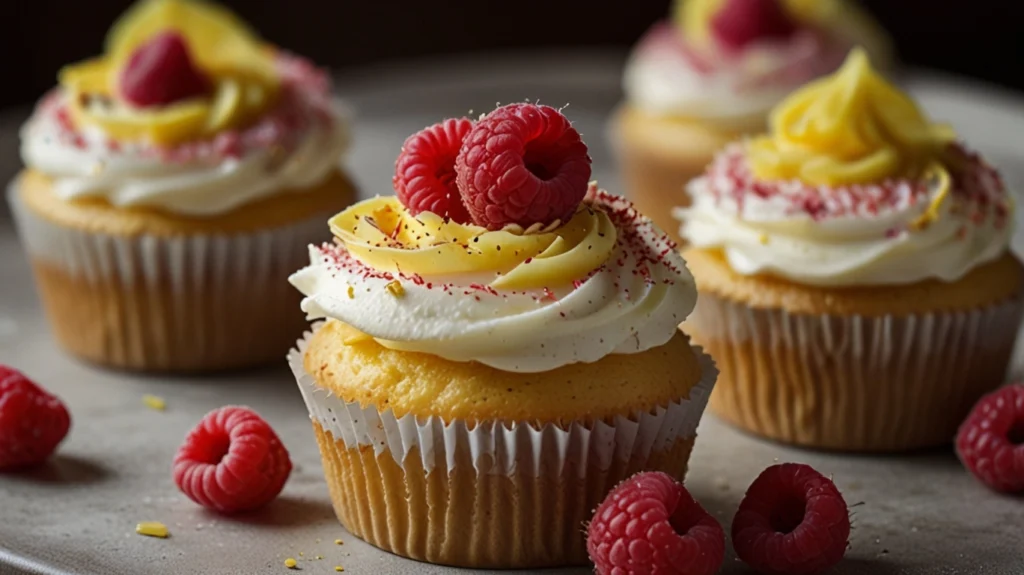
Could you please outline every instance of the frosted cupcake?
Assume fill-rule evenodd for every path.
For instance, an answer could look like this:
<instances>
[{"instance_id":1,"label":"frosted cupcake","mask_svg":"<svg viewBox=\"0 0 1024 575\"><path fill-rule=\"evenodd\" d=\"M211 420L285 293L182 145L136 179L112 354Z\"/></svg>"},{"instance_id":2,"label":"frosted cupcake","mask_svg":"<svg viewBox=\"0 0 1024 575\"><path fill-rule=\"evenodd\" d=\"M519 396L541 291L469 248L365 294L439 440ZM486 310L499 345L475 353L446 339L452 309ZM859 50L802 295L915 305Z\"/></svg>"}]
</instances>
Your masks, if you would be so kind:
<instances>
[{"instance_id":1,"label":"frosted cupcake","mask_svg":"<svg viewBox=\"0 0 1024 575\"><path fill-rule=\"evenodd\" d=\"M307 243L323 239L322 220L354 201L353 186L339 168L349 133L331 98L328 78L306 61L266 45L231 14L214 5L196 0L146 0L131 8L110 31L102 57L66 67L60 74L60 85L43 99L22 131L22 155L26 167L9 189L8 195L57 342L76 356L106 366L145 370L195 371L243 367L271 361L285 353L304 326L293 315L299 298L280 281L305 260Z\"/></svg>"},{"instance_id":2,"label":"frosted cupcake","mask_svg":"<svg viewBox=\"0 0 1024 575\"><path fill-rule=\"evenodd\" d=\"M770 109L797 87L838 67L852 46L867 43L878 58L889 58L885 35L847 0L677 0L673 21L656 24L639 42L626 66L623 82L626 100L613 117L611 132L613 146L617 150L626 185L626 193L640 209L677 239L671 208L689 203L684 184L701 173L717 151L741 135L762 132Z\"/></svg>"},{"instance_id":3,"label":"frosted cupcake","mask_svg":"<svg viewBox=\"0 0 1024 575\"><path fill-rule=\"evenodd\" d=\"M1022 314L1022 264L1007 250L1013 226L1013 201L996 170L957 141L951 128L929 122L914 102L876 74L864 53L856 50L836 75L813 83L790 96L773 112L770 133L726 148L689 188L695 203L681 212L683 237L693 246L684 253L701 289L701 301L687 326L718 361L723 375L711 405L716 414L745 430L785 442L824 448L874 451L907 449L947 443L977 398L1003 383Z\"/></svg>"},{"instance_id":4,"label":"frosted cupcake","mask_svg":"<svg viewBox=\"0 0 1024 575\"><path fill-rule=\"evenodd\" d=\"M324 319L289 358L310 412L335 510L348 531L383 549L418 560L471 567L532 567L587 563L582 524L611 487L636 471L654 469L683 477L697 426L716 375L713 363L676 328L693 308L697 295L684 263L666 238L624 200L589 185L590 160L577 132L556 109L518 103L497 110L477 121L449 120L409 137L396 164L395 196L362 201L329 221L337 242L310 248L310 264L290 279L306 297L301 306L313 319Z\"/></svg>"}]
</instances>

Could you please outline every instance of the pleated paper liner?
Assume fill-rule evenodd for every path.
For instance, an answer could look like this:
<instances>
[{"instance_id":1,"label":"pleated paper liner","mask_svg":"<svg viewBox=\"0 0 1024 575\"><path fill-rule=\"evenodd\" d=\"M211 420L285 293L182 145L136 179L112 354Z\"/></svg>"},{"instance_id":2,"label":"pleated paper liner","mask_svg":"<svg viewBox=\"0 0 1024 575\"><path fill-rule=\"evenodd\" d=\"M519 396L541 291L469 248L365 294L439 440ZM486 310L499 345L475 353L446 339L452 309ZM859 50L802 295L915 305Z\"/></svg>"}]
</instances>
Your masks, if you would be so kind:
<instances>
[{"instance_id":1,"label":"pleated paper liner","mask_svg":"<svg viewBox=\"0 0 1024 575\"><path fill-rule=\"evenodd\" d=\"M303 358L311 333L306 336L288 358L308 408L321 451L327 483L339 519L351 533L387 551L427 562L478 568L526 568L587 563L583 532L584 523L612 486L640 470L661 470L681 479L685 474L697 427L718 373L712 360L697 348L703 378L690 392L688 398L610 422L576 423L565 425L491 421L474 422L408 415L397 417L393 412L346 401L319 387L303 367Z\"/></svg>"},{"instance_id":2,"label":"pleated paper liner","mask_svg":"<svg viewBox=\"0 0 1024 575\"><path fill-rule=\"evenodd\" d=\"M269 363L285 354L306 326L302 314L297 312L301 296L286 280L289 274L308 262L308 244L327 240L326 213L285 226L253 233L225 235L134 236L97 233L54 224L35 213L19 198L16 180L7 191L21 239L29 256L42 303L57 341L72 354L91 362L116 368L163 371L204 371L237 368Z\"/></svg>"},{"instance_id":3,"label":"pleated paper liner","mask_svg":"<svg viewBox=\"0 0 1024 575\"><path fill-rule=\"evenodd\" d=\"M715 359L722 373L710 404L713 413L745 431L782 442L824 449L863 451L898 451L948 444L976 400L1004 383L1024 310L1021 295L1001 303L973 311L874 317L791 314L779 309L757 309L703 292L696 310L684 326Z\"/></svg>"}]
</instances>

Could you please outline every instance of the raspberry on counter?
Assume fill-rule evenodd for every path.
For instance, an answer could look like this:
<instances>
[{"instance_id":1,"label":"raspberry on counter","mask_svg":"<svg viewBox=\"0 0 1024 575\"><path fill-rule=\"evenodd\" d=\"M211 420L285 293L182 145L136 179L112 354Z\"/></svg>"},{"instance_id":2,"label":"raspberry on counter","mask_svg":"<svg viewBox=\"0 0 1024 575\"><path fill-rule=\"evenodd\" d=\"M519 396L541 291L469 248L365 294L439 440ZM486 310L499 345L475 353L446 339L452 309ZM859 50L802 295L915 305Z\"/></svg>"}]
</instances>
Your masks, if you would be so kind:
<instances>
[{"instance_id":1,"label":"raspberry on counter","mask_svg":"<svg viewBox=\"0 0 1024 575\"><path fill-rule=\"evenodd\" d=\"M22 468L40 464L48 459L68 433L70 426L70 415L63 402L34 383L21 373L6 366L0 365L0 470Z\"/></svg>"},{"instance_id":2,"label":"raspberry on counter","mask_svg":"<svg viewBox=\"0 0 1024 575\"><path fill-rule=\"evenodd\" d=\"M1007 493L1024 492L1024 383L1004 387L985 396L976 404L971 413L961 426L956 439L956 451L962 462L974 476L994 490Z\"/></svg>"},{"instance_id":3,"label":"raspberry on counter","mask_svg":"<svg viewBox=\"0 0 1024 575\"><path fill-rule=\"evenodd\" d=\"M771 466L763 471L748 489L733 520L732 529L733 545L738 557L759 573L767 575L810 575L822 573L840 561L846 552L851 527L847 504L832 481L807 465L790 463Z\"/></svg>"},{"instance_id":4,"label":"raspberry on counter","mask_svg":"<svg viewBox=\"0 0 1024 575\"><path fill-rule=\"evenodd\" d=\"M662 472L642 472L628 479L612 490L596 511L587 531L587 549L599 575L615 575L633 573L658 573L688 575L711 575L717 572L724 560L725 536L720 524L694 500L682 483Z\"/></svg>"},{"instance_id":5,"label":"raspberry on counter","mask_svg":"<svg viewBox=\"0 0 1024 575\"><path fill-rule=\"evenodd\" d=\"M174 459L173 468L174 481L189 498L207 508L224 513L233 513L257 509L272 501L281 491L290 474L292 467L288 452L268 423L247 407L227 406L212 411L189 433Z\"/></svg>"}]
</instances>

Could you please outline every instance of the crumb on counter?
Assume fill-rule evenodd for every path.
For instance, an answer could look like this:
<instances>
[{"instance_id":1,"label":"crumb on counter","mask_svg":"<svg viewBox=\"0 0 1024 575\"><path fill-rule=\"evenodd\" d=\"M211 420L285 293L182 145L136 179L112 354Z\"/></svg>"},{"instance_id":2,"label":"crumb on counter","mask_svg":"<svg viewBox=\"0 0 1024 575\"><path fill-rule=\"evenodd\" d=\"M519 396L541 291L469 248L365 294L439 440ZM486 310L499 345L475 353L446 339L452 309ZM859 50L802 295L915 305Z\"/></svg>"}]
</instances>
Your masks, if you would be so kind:
<instances>
[{"instance_id":1,"label":"crumb on counter","mask_svg":"<svg viewBox=\"0 0 1024 575\"><path fill-rule=\"evenodd\" d=\"M157 522L139 522L136 527L136 534L152 537L163 538L167 538L169 534L168 528L163 523Z\"/></svg>"},{"instance_id":2,"label":"crumb on counter","mask_svg":"<svg viewBox=\"0 0 1024 575\"><path fill-rule=\"evenodd\" d=\"M163 398L153 395L147 394L142 396L142 400L143 404L151 409L158 411L164 411L166 408L166 402Z\"/></svg>"},{"instance_id":3,"label":"crumb on counter","mask_svg":"<svg viewBox=\"0 0 1024 575\"><path fill-rule=\"evenodd\" d=\"M297 563L296 559L289 557L284 560L284 566L289 569L297 569Z\"/></svg>"}]
</instances>

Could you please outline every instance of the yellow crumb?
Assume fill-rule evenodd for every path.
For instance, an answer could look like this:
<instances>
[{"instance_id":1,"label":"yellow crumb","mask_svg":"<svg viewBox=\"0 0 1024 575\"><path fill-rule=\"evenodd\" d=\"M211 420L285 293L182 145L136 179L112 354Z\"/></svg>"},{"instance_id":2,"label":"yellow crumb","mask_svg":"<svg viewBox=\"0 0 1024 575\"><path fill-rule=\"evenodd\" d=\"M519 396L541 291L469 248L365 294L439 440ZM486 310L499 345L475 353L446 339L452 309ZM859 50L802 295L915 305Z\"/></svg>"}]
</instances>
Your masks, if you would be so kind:
<instances>
[{"instance_id":1,"label":"yellow crumb","mask_svg":"<svg viewBox=\"0 0 1024 575\"><path fill-rule=\"evenodd\" d=\"M318 560L323 560L324 557L321 555L317 555L316 558Z\"/></svg>"},{"instance_id":2,"label":"yellow crumb","mask_svg":"<svg viewBox=\"0 0 1024 575\"><path fill-rule=\"evenodd\" d=\"M162 538L167 538L169 534L168 528L163 524L159 522L142 522L137 524L136 529L136 533L141 535Z\"/></svg>"},{"instance_id":3,"label":"yellow crumb","mask_svg":"<svg viewBox=\"0 0 1024 575\"><path fill-rule=\"evenodd\" d=\"M300 550L299 554L300 558L302 556L304 556L304 552L301 552Z\"/></svg>"},{"instance_id":4,"label":"yellow crumb","mask_svg":"<svg viewBox=\"0 0 1024 575\"><path fill-rule=\"evenodd\" d=\"M335 566L334 570L337 572L343 572L344 570L345 569L341 566Z\"/></svg>"},{"instance_id":5,"label":"yellow crumb","mask_svg":"<svg viewBox=\"0 0 1024 575\"><path fill-rule=\"evenodd\" d=\"M166 408L166 403L164 399L160 397L152 395L147 394L142 397L142 402L148 407L154 410L160 411L164 411Z\"/></svg>"},{"instance_id":6,"label":"yellow crumb","mask_svg":"<svg viewBox=\"0 0 1024 575\"><path fill-rule=\"evenodd\" d=\"M766 234L761 234L759 238L759 242L763 245L767 245L769 242L769 236Z\"/></svg>"},{"instance_id":7,"label":"yellow crumb","mask_svg":"<svg viewBox=\"0 0 1024 575\"><path fill-rule=\"evenodd\" d=\"M352 286L348 286L347 293L347 294L350 299L354 299L354 287Z\"/></svg>"},{"instance_id":8,"label":"yellow crumb","mask_svg":"<svg viewBox=\"0 0 1024 575\"><path fill-rule=\"evenodd\" d=\"M290 569L296 569L297 567L297 563L296 559L290 557L284 560L284 566Z\"/></svg>"},{"instance_id":9,"label":"yellow crumb","mask_svg":"<svg viewBox=\"0 0 1024 575\"><path fill-rule=\"evenodd\" d=\"M401 282L397 280L393 280L386 285L387 291L396 297L403 297L405 293L404 287L402 286Z\"/></svg>"},{"instance_id":10,"label":"yellow crumb","mask_svg":"<svg viewBox=\"0 0 1024 575\"><path fill-rule=\"evenodd\" d=\"M337 539L333 542L337 545L342 545L343 543L344 542L340 539Z\"/></svg>"}]
</instances>

